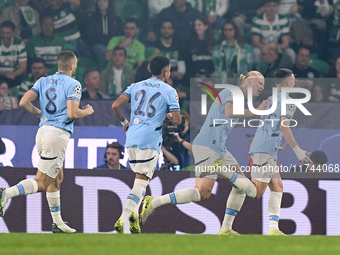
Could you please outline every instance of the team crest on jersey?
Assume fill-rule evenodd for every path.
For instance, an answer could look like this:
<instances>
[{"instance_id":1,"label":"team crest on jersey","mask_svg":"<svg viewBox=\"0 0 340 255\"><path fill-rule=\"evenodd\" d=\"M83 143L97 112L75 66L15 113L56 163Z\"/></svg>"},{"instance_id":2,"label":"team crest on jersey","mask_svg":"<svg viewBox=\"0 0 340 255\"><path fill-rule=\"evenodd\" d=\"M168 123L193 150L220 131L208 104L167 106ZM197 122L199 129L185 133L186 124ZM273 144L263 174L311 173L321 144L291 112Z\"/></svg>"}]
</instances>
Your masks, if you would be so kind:
<instances>
[{"instance_id":1,"label":"team crest on jersey","mask_svg":"<svg viewBox=\"0 0 340 255\"><path fill-rule=\"evenodd\" d=\"M133 122L134 124L138 124L139 123L139 119L137 118L135 118Z\"/></svg>"},{"instance_id":2,"label":"team crest on jersey","mask_svg":"<svg viewBox=\"0 0 340 255\"><path fill-rule=\"evenodd\" d=\"M81 86L77 85L74 89L76 93L81 94L82 91Z\"/></svg>"},{"instance_id":3,"label":"team crest on jersey","mask_svg":"<svg viewBox=\"0 0 340 255\"><path fill-rule=\"evenodd\" d=\"M290 104L289 106L288 104L288 110L293 112L295 110L296 106L294 104Z\"/></svg>"}]
</instances>

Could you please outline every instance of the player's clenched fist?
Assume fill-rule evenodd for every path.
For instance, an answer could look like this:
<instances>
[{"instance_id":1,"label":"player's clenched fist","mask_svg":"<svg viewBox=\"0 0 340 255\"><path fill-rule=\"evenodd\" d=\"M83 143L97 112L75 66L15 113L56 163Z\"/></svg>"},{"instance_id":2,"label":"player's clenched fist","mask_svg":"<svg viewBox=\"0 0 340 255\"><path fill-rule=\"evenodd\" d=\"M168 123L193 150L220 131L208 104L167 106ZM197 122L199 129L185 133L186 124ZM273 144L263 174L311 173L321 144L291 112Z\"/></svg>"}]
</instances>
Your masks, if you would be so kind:
<instances>
[{"instance_id":1,"label":"player's clenched fist","mask_svg":"<svg viewBox=\"0 0 340 255\"><path fill-rule=\"evenodd\" d=\"M90 115L94 113L94 111L91 105L87 104L84 108L84 110L88 111L87 112L87 115Z\"/></svg>"}]
</instances>

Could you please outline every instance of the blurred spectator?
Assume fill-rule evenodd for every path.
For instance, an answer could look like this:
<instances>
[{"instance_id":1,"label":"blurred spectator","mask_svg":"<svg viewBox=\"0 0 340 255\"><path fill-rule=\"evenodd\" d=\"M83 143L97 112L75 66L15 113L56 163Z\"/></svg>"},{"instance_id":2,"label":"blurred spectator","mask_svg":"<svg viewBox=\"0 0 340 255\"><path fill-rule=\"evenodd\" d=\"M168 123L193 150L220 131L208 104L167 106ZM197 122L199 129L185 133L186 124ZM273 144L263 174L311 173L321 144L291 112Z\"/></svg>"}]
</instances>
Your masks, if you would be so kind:
<instances>
[{"instance_id":1,"label":"blurred spectator","mask_svg":"<svg viewBox=\"0 0 340 255\"><path fill-rule=\"evenodd\" d=\"M99 90L103 93L108 95L112 98L118 96L129 86L134 82L134 72L125 67L125 63L127 59L127 51L122 47L118 46L113 49L112 63L112 67L111 65L104 69L100 74L100 86Z\"/></svg>"},{"instance_id":2,"label":"blurred spectator","mask_svg":"<svg viewBox=\"0 0 340 255\"><path fill-rule=\"evenodd\" d=\"M16 97L9 96L9 87L6 81L2 80L0 80L0 111L5 110L19 109L18 101Z\"/></svg>"},{"instance_id":3,"label":"blurred spectator","mask_svg":"<svg viewBox=\"0 0 340 255\"><path fill-rule=\"evenodd\" d=\"M119 159L123 159L124 155L123 156L124 147L120 144L118 142L114 142L112 143L107 145L105 154L104 155L104 164L97 167L94 169L110 169L114 170L127 169L129 169L119 163Z\"/></svg>"},{"instance_id":4,"label":"blurred spectator","mask_svg":"<svg viewBox=\"0 0 340 255\"><path fill-rule=\"evenodd\" d=\"M16 97L20 100L25 93L32 88L36 81L42 77L46 77L47 75L47 69L45 61L41 58L36 58L32 60L31 68L31 72L28 76L20 85L13 87L10 91L10 95Z\"/></svg>"},{"instance_id":5,"label":"blurred spectator","mask_svg":"<svg viewBox=\"0 0 340 255\"><path fill-rule=\"evenodd\" d=\"M316 8L314 16L311 22L317 25L318 28L325 30L326 28L326 20L329 16L331 12L331 9L328 0L315 0L314 5ZM334 0L335 3L336 0Z\"/></svg>"},{"instance_id":6,"label":"blurred spectator","mask_svg":"<svg viewBox=\"0 0 340 255\"><path fill-rule=\"evenodd\" d=\"M184 110L181 110L180 113L182 117L183 119L184 117L184 128L179 134L175 133L174 132L175 141L178 142L179 146L179 152L181 159L182 163L181 168L184 168L190 166L190 156L192 153L191 149L189 123L190 125L190 116L188 112Z\"/></svg>"},{"instance_id":7,"label":"blurred spectator","mask_svg":"<svg viewBox=\"0 0 340 255\"><path fill-rule=\"evenodd\" d=\"M98 66L102 66L102 64L105 60L106 47L112 37L117 36L123 35L123 24L120 18L115 15L113 0L98 0L96 10L91 17L87 19L86 29L83 38L90 47L93 56L96 60Z\"/></svg>"},{"instance_id":8,"label":"blurred spectator","mask_svg":"<svg viewBox=\"0 0 340 255\"><path fill-rule=\"evenodd\" d=\"M98 0L82 0L80 1L79 12L77 13L81 14L79 16L81 17L80 22L82 23L88 18L95 12L97 8ZM77 23L81 26L83 24ZM85 19L82 19L83 18Z\"/></svg>"},{"instance_id":9,"label":"blurred spectator","mask_svg":"<svg viewBox=\"0 0 340 255\"><path fill-rule=\"evenodd\" d=\"M230 2L227 14L227 18L232 18L238 28L239 31L241 36L243 36L246 29L248 29L251 27L252 21L254 17L263 13L265 0L251 0L253 1L245 0L230 0Z\"/></svg>"},{"instance_id":10,"label":"blurred spectator","mask_svg":"<svg viewBox=\"0 0 340 255\"><path fill-rule=\"evenodd\" d=\"M214 28L220 29L222 28L224 23L225 23L225 17L224 17L227 12L229 5L229 0L197 0L197 9L205 15L207 16L209 22L212 26Z\"/></svg>"},{"instance_id":11,"label":"blurred spectator","mask_svg":"<svg viewBox=\"0 0 340 255\"><path fill-rule=\"evenodd\" d=\"M315 84L311 90L311 102L328 102L328 92L325 85L323 85Z\"/></svg>"},{"instance_id":12,"label":"blurred spectator","mask_svg":"<svg viewBox=\"0 0 340 255\"><path fill-rule=\"evenodd\" d=\"M116 14L116 15L120 17L123 22L126 22L128 19L133 18L138 20L139 22L138 26L144 28L144 25L146 25L148 9L148 5L147 0L114 0L114 6Z\"/></svg>"},{"instance_id":13,"label":"blurred spectator","mask_svg":"<svg viewBox=\"0 0 340 255\"><path fill-rule=\"evenodd\" d=\"M7 7L15 4L16 0L4 0L0 1L0 16L1 14L4 8L5 9Z\"/></svg>"},{"instance_id":14,"label":"blurred spectator","mask_svg":"<svg viewBox=\"0 0 340 255\"><path fill-rule=\"evenodd\" d=\"M328 162L328 159L326 155L323 151L317 150L318 151L313 151L310 157L310 158L313 162L313 164L308 166L309 171L312 172L316 171L318 172L322 172L323 169L325 164Z\"/></svg>"},{"instance_id":15,"label":"blurred spectator","mask_svg":"<svg viewBox=\"0 0 340 255\"><path fill-rule=\"evenodd\" d=\"M188 99L187 98L187 94L181 90L181 86L179 85L174 85L172 78L170 77L168 80L167 84L170 85L170 86L175 88L179 98L180 105L181 107L179 108L183 109L182 106L182 100Z\"/></svg>"},{"instance_id":16,"label":"blurred spectator","mask_svg":"<svg viewBox=\"0 0 340 255\"><path fill-rule=\"evenodd\" d=\"M246 44L243 38L239 33L238 28L235 23L233 21L224 23L221 35L221 39L218 45L215 46L213 50L213 61L215 69L214 78L222 78L222 83L226 83L229 78L239 78L241 74L247 73L251 70L253 66L252 57L252 47L248 44Z\"/></svg>"},{"instance_id":17,"label":"blurred spectator","mask_svg":"<svg viewBox=\"0 0 340 255\"><path fill-rule=\"evenodd\" d=\"M4 143L0 137L0 154L3 154L6 150L5 144Z\"/></svg>"},{"instance_id":18,"label":"blurred spectator","mask_svg":"<svg viewBox=\"0 0 340 255\"><path fill-rule=\"evenodd\" d=\"M293 22L302 18L299 12L299 7L297 4L297 0L280 0L278 11L279 14L285 16L289 21L291 25Z\"/></svg>"},{"instance_id":19,"label":"blurred spectator","mask_svg":"<svg viewBox=\"0 0 340 255\"><path fill-rule=\"evenodd\" d=\"M319 72L313 68L309 66L310 58L310 49L304 46L301 46L297 55L295 64L294 65L292 69L294 75L296 79L295 82L296 82L295 86L307 89L311 91L313 84L314 80L312 79L317 78L319 78ZM298 93L294 93L292 98L299 98L304 95Z\"/></svg>"},{"instance_id":20,"label":"blurred spectator","mask_svg":"<svg viewBox=\"0 0 340 255\"><path fill-rule=\"evenodd\" d=\"M66 2L63 0L50 0L50 7L43 11L44 14L53 18L54 24L55 34L62 37L66 41L76 47L81 36L78 27L76 17L76 13L75 13L78 9L80 5L80 0L66 0Z\"/></svg>"},{"instance_id":21,"label":"blurred spectator","mask_svg":"<svg viewBox=\"0 0 340 255\"><path fill-rule=\"evenodd\" d=\"M263 74L265 78L273 78L276 70L280 68L286 68L291 69L293 65L290 57L284 52L280 54L275 44L264 44L262 48L261 57L262 61L258 62L255 67L255 69ZM272 88L275 84L270 80L266 80L266 84L263 91L262 91L258 99L266 99L272 95Z\"/></svg>"},{"instance_id":22,"label":"blurred spectator","mask_svg":"<svg viewBox=\"0 0 340 255\"><path fill-rule=\"evenodd\" d=\"M26 71L27 65L27 55L25 45L20 39L14 37L15 25L10 21L4 21L1 25L1 31L0 64L0 78L5 79L9 86L12 87L20 83L24 79Z\"/></svg>"},{"instance_id":23,"label":"blurred spectator","mask_svg":"<svg viewBox=\"0 0 340 255\"><path fill-rule=\"evenodd\" d=\"M63 50L63 46L65 46L66 42L63 38L59 36L54 34L54 23L52 17L48 16L43 16L41 19L41 27L42 33L33 37L29 39L26 45L29 66L34 58L41 58L45 60L47 69L49 69L57 64L57 57L59 53Z\"/></svg>"},{"instance_id":24,"label":"blurred spectator","mask_svg":"<svg viewBox=\"0 0 340 255\"><path fill-rule=\"evenodd\" d=\"M112 60L113 50L116 46L124 47L126 51L126 60L124 64L125 67L130 70L138 68L142 63L145 59L145 47L141 42L136 39L136 37L139 31L138 23L136 19L128 19L125 24L125 36L121 36L113 37L109 42L107 46L106 55L106 60Z\"/></svg>"},{"instance_id":25,"label":"blurred spectator","mask_svg":"<svg viewBox=\"0 0 340 255\"><path fill-rule=\"evenodd\" d=\"M302 46L301 46L296 57L296 61L292 69L295 78L319 78L319 72L313 68L309 66L310 58L310 49L306 47Z\"/></svg>"},{"instance_id":26,"label":"blurred spectator","mask_svg":"<svg viewBox=\"0 0 340 255\"><path fill-rule=\"evenodd\" d=\"M161 170L180 170L190 165L191 143L190 145L189 118L189 114L185 111L181 110L182 123L179 125L174 125L168 122L163 122L163 139L162 150L164 158L164 163L161 167Z\"/></svg>"},{"instance_id":27,"label":"blurred spectator","mask_svg":"<svg viewBox=\"0 0 340 255\"><path fill-rule=\"evenodd\" d=\"M99 91L100 83L100 75L98 71L96 70L86 70L84 74L84 81L85 87L82 91L82 99L98 99L98 100L111 98L107 95Z\"/></svg>"},{"instance_id":28,"label":"blurred spectator","mask_svg":"<svg viewBox=\"0 0 340 255\"><path fill-rule=\"evenodd\" d=\"M29 0L16 0L16 4L8 7L3 10L0 19L0 25L4 21L8 21L8 20L13 22L16 28L14 32L14 36L21 39L25 44L29 38L40 33L39 16L38 12L29 5Z\"/></svg>"},{"instance_id":29,"label":"blurred spectator","mask_svg":"<svg viewBox=\"0 0 340 255\"><path fill-rule=\"evenodd\" d=\"M149 16L149 18L152 18L164 9L170 7L173 2L173 0L148 0ZM196 6L196 0L187 0L187 1L194 9Z\"/></svg>"},{"instance_id":30,"label":"blurred spectator","mask_svg":"<svg viewBox=\"0 0 340 255\"><path fill-rule=\"evenodd\" d=\"M332 20L329 31L329 40L330 44L329 55L331 57L335 55L340 55L340 9L339 4L340 6L340 0L337 0L334 4L334 11L331 18L332 18Z\"/></svg>"},{"instance_id":31,"label":"blurred spectator","mask_svg":"<svg viewBox=\"0 0 340 255\"><path fill-rule=\"evenodd\" d=\"M338 57L332 64L330 68L330 71L329 78L335 78L337 79L332 79L331 82L329 89L329 100L332 101L339 102L340 100L340 57Z\"/></svg>"},{"instance_id":32,"label":"blurred spectator","mask_svg":"<svg viewBox=\"0 0 340 255\"><path fill-rule=\"evenodd\" d=\"M39 12L37 13L42 13L44 9L48 7L50 3L49 4L49 0L30 0L29 4L36 10Z\"/></svg>"},{"instance_id":33,"label":"blurred spectator","mask_svg":"<svg viewBox=\"0 0 340 255\"><path fill-rule=\"evenodd\" d=\"M152 45L160 50L161 55L168 57L170 59L171 71L171 78L176 82L182 80L184 75L186 71L183 48L181 42L177 38L173 36L174 32L172 20L164 20L161 27L160 31L161 35L160 39L155 42Z\"/></svg>"},{"instance_id":34,"label":"blurred spectator","mask_svg":"<svg viewBox=\"0 0 340 255\"><path fill-rule=\"evenodd\" d=\"M168 8L164 9L149 22L149 27L148 40L152 42L156 40L156 31L159 31L161 24L162 26L162 21L172 19L173 21L173 27L175 31L175 35L183 42L185 42L189 39L191 27L195 19L199 17L201 14L198 10L194 9L186 0L173 0L173 4Z\"/></svg>"},{"instance_id":35,"label":"blurred spectator","mask_svg":"<svg viewBox=\"0 0 340 255\"><path fill-rule=\"evenodd\" d=\"M195 19L194 24L189 41L188 42L185 51L186 56L185 56L187 72L191 77L200 77L202 78L211 77L214 71L214 67L212 59L212 53L215 41L214 40L212 29L210 24L205 16L201 15L200 17Z\"/></svg>"},{"instance_id":36,"label":"blurred spectator","mask_svg":"<svg viewBox=\"0 0 340 255\"><path fill-rule=\"evenodd\" d=\"M256 63L260 61L262 47L266 44L272 43L276 45L278 52L280 53L284 51L289 55L293 63L295 62L295 53L289 46L290 38L289 34L290 30L289 27L289 23L287 19L281 15L277 13L279 5L279 0L266 0L266 4L264 6L265 11L261 14L257 16L253 19L252 30L252 42L254 57L253 61Z\"/></svg>"}]
</instances>

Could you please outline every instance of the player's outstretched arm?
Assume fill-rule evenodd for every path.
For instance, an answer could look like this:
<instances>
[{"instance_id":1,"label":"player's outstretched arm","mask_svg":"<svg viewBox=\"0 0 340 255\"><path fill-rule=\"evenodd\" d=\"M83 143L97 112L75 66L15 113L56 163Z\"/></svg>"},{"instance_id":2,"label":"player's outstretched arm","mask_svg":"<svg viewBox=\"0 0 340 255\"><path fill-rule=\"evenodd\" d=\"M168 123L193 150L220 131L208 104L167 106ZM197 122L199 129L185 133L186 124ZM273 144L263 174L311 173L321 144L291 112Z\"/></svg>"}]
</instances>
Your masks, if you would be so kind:
<instances>
[{"instance_id":1,"label":"player's outstretched arm","mask_svg":"<svg viewBox=\"0 0 340 255\"><path fill-rule=\"evenodd\" d=\"M122 105L126 104L130 102L130 98L127 96L123 94L122 94L113 102L112 107L113 110L117 116L123 126L123 130L126 131L127 131L130 123L125 117L122 110Z\"/></svg>"},{"instance_id":2,"label":"player's outstretched arm","mask_svg":"<svg viewBox=\"0 0 340 255\"><path fill-rule=\"evenodd\" d=\"M40 109L39 109L32 104L31 102L38 98L37 94L34 91L30 90L26 92L20 101L19 106L20 104L20 107L29 112L35 115L39 118L40 118L41 113Z\"/></svg>"},{"instance_id":3,"label":"player's outstretched arm","mask_svg":"<svg viewBox=\"0 0 340 255\"><path fill-rule=\"evenodd\" d=\"M225 116L228 118L245 118L250 117L255 115L249 109L245 109L243 115L234 115L233 112L233 103L229 102L227 102L224 107ZM263 101L259 106L257 109L258 110L266 110L266 106L268 105L271 100L272 99L265 99L267 100L263 100Z\"/></svg>"},{"instance_id":4,"label":"player's outstretched arm","mask_svg":"<svg viewBox=\"0 0 340 255\"><path fill-rule=\"evenodd\" d=\"M94 111L92 107L88 104L82 109L79 108L79 102L75 100L68 100L67 103L67 113L70 119L79 119L87 116L93 114Z\"/></svg>"},{"instance_id":5,"label":"player's outstretched arm","mask_svg":"<svg viewBox=\"0 0 340 255\"><path fill-rule=\"evenodd\" d=\"M291 147L295 153L298 159L302 165L306 163L310 163L313 164L312 160L307 156L311 154L310 152L303 151L305 150L300 149L297 143L289 126L290 124L290 119L286 117L281 117L281 122L280 129L285 139ZM284 123L284 125L281 124Z\"/></svg>"}]
</instances>

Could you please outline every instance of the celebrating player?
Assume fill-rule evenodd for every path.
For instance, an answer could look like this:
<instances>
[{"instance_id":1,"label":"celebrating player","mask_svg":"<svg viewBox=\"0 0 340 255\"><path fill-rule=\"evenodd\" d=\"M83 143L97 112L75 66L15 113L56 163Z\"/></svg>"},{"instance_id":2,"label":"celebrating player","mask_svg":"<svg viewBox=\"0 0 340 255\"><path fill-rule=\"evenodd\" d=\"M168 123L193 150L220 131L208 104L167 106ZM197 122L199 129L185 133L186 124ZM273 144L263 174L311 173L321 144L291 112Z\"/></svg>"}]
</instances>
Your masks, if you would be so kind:
<instances>
[{"instance_id":1,"label":"celebrating player","mask_svg":"<svg viewBox=\"0 0 340 255\"><path fill-rule=\"evenodd\" d=\"M219 94L223 104L219 105L212 104L205 121L199 133L193 142L192 148L195 164L196 183L195 188L189 188L181 190L155 198L146 196L143 202L143 208L141 216L143 225L147 219L157 207L167 204L182 204L192 202L198 202L209 198L218 174L208 174L203 172L209 167L226 165L230 168L226 171L220 172L223 177L228 179L232 182L234 186L228 198L226 212L222 226L219 234L224 235L234 235L239 233L231 229L235 216L242 207L246 194L254 198L256 195L256 189L249 179L237 173L241 173L240 168L236 160L229 151L225 147L227 136L233 128L239 117L249 117L255 115L246 109L243 116L233 115L233 95L229 89L224 89ZM252 86L253 96L259 96L264 87L264 79L261 73L255 71L251 71L245 76L241 75L241 82L240 87L234 87L240 89L246 97L248 92L248 88ZM266 99L257 109L264 110L270 99ZM215 120L222 120L228 120L227 124L215 124Z\"/></svg>"},{"instance_id":2,"label":"celebrating player","mask_svg":"<svg viewBox=\"0 0 340 255\"><path fill-rule=\"evenodd\" d=\"M259 198L263 195L268 185L271 191L268 203L269 218L270 222L268 235L284 235L279 229L278 224L280 213L280 209L283 191L283 185L279 170L276 166L277 155L281 142L283 136L295 153L302 165L305 162L312 162L307 155L310 155L310 153L300 149L295 139L289 126L292 118L296 109L295 105L287 105L285 116L281 112L281 88L288 87L294 87L295 83L295 78L291 70L283 68L276 70L274 76L276 85L278 90L277 99L278 103L275 112L269 115L265 115L262 117L264 124L262 127L258 128L250 148L249 154L251 155L255 168L253 168L251 173L252 181L255 185L257 189L257 197ZM273 100L271 100L268 106L269 109L272 106ZM280 122L275 122L271 120L279 118ZM286 98L290 98L287 94Z\"/></svg>"},{"instance_id":3,"label":"celebrating player","mask_svg":"<svg viewBox=\"0 0 340 255\"><path fill-rule=\"evenodd\" d=\"M127 198L126 204L120 217L114 226L117 233L125 233L124 228L125 222L129 217L130 225L130 233L140 233L138 210L140 204L143 199L149 181L152 177L157 163L162 141L162 125L166 116L171 120L173 124L181 124L180 110L176 91L166 83L170 76L170 62L168 58L161 56L157 56L151 61L150 66L152 77L146 80L133 84L127 88L119 98L113 103L112 107L122 124L124 131L127 131L125 148L128 147L129 160L131 168L136 174L135 181L132 189ZM121 106L130 102L131 100L131 115L130 117L131 123L124 117Z\"/></svg>"},{"instance_id":4,"label":"celebrating player","mask_svg":"<svg viewBox=\"0 0 340 255\"><path fill-rule=\"evenodd\" d=\"M90 105L86 105L83 109L79 109L79 103L81 96L81 84L72 78L75 74L77 66L77 56L71 51L61 51L57 57L58 71L56 74L41 78L35 83L31 90L26 92L20 102L20 106L27 111L37 116L40 120L39 128L36 135L36 144L40 158L35 179L27 179L20 182L16 185L6 189L0 187L0 217L4 216L6 203L10 198L22 195L26 195L46 191L46 196L50 209L53 220L52 229L52 233L73 233L77 231L69 226L61 219L60 194L60 186L63 180L63 165L65 153L69 140L70 135L73 131L74 119L78 119L90 115L94 112ZM31 102L39 97L41 110L35 107Z\"/></svg>"}]
</instances>

